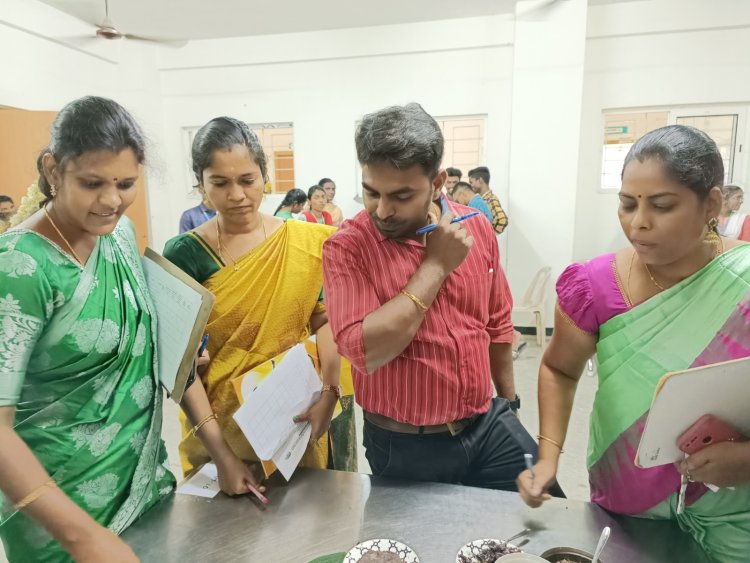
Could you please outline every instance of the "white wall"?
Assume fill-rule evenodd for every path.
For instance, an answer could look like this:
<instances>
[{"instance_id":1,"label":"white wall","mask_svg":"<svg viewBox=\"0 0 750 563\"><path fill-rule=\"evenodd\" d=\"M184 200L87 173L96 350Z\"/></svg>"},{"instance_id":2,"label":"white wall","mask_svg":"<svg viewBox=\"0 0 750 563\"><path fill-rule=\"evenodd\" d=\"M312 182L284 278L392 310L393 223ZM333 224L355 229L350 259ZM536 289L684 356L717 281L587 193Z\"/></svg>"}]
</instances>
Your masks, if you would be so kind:
<instances>
[{"instance_id":1,"label":"white wall","mask_svg":"<svg viewBox=\"0 0 750 563\"><path fill-rule=\"evenodd\" d=\"M356 158L353 139L355 123L363 114L389 105L418 101L433 116L487 114L486 149L488 166L493 170L493 188L505 199L507 195L507 172L512 62L512 22L506 18L496 17L309 33L196 42L178 51L161 50L159 62L163 99L165 153L169 177L165 179L164 188L170 195L167 217L153 228L156 249L176 233L180 213L197 202L187 196L192 178L187 178L181 127L201 125L217 115L231 115L249 122L294 122L295 181L303 190L325 176L335 179L338 189L337 200L349 217L362 208L352 200L361 182L355 175ZM278 196L269 198L268 208L278 201ZM448 70L458 78L448 79Z\"/></svg>"},{"instance_id":2,"label":"white wall","mask_svg":"<svg viewBox=\"0 0 750 563\"><path fill-rule=\"evenodd\" d=\"M152 141L149 193L153 246L159 250L176 231L180 213L197 202L187 196L192 179L187 175L181 127L201 125L216 115L232 115L253 122L293 121L295 129L295 169L298 186L306 187L325 175L336 179L339 189L338 201L349 215L360 209L353 199L359 181L355 174L354 124L363 114L389 104L419 101L433 116L487 114L486 160L493 173L493 188L507 206L511 221L510 231L532 244L537 262L555 265L592 257L623 244L616 216L617 195L599 193L603 110L721 103L750 104L750 2L743 0L640 0L589 6L577 170L577 190L546 193L546 208L567 209L574 199L575 218L563 214L545 218L547 236L554 236L555 224L576 220L571 256L561 256L538 239L525 207L516 208L508 192L514 62L514 21L505 16L317 32L193 42L181 49L157 48L134 42L73 41L68 38L92 33L91 27L46 5L26 0L0 0L0 51L10 55L0 58L0 104L30 109L56 110L71 99L86 94L109 95L133 110ZM540 156L577 136L561 130L528 132L537 138ZM524 252L509 256L508 268L514 293L519 297L526 285ZM750 180L750 158L735 175L739 182Z\"/></svg>"},{"instance_id":3,"label":"white wall","mask_svg":"<svg viewBox=\"0 0 750 563\"><path fill-rule=\"evenodd\" d=\"M747 105L750 101L750 3L743 0L725 0L721 2L707 2L699 0L653 0L601 6L590 6L580 138L579 179L575 220L576 232L573 259L581 261L626 245L617 217L617 193L599 193L602 147L604 132L602 110L728 103ZM750 159L746 159L743 169L735 169L735 180L743 184L750 178Z\"/></svg>"},{"instance_id":4,"label":"white wall","mask_svg":"<svg viewBox=\"0 0 750 563\"><path fill-rule=\"evenodd\" d=\"M0 0L0 80L0 105L32 110L57 111L72 100L85 95L99 95L113 98L129 109L140 123L155 149L150 154L157 165L149 169L151 174L158 174L164 167L159 156L163 126L161 115L160 89L155 62L156 47L147 43L127 41L107 41L95 38L93 27L45 4L26 0ZM160 221L160 216L152 214L152 223Z\"/></svg>"}]
</instances>

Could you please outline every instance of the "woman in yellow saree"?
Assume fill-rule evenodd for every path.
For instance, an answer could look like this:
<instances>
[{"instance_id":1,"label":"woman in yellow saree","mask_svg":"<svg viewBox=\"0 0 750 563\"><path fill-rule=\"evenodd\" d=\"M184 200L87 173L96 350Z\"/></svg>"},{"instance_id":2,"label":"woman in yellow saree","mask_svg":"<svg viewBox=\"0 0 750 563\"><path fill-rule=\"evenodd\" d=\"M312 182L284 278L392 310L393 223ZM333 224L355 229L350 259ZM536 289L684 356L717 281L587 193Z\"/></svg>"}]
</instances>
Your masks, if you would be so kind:
<instances>
[{"instance_id":1,"label":"woman in yellow saree","mask_svg":"<svg viewBox=\"0 0 750 563\"><path fill-rule=\"evenodd\" d=\"M347 397L341 394L340 361L328 324L321 293L323 281L322 245L334 229L322 226L280 219L259 213L267 173L265 156L257 137L243 122L220 116L198 130L193 145L193 168L202 191L217 210L217 216L196 229L167 241L164 255L212 292L217 298L206 329L209 336L208 350L212 359L202 379L226 440L238 456L245 461L256 461L257 457L232 417L240 403L231 382L250 370L282 353L312 334L316 335L324 387L319 400L298 419L311 422L313 442L301 462L304 466L356 470L351 390ZM183 438L180 444L181 462L186 473L210 459L201 443L188 433L189 425L183 419ZM339 396L343 410L329 431L332 416Z\"/></svg>"}]
</instances>

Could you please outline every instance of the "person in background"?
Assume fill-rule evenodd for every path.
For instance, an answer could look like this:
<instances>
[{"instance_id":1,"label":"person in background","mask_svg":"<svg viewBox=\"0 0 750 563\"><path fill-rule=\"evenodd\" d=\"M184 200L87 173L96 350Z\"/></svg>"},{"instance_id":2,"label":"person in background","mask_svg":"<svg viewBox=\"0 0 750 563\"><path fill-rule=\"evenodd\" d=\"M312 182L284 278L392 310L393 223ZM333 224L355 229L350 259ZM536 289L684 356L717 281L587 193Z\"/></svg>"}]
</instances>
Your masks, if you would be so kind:
<instances>
[{"instance_id":1,"label":"person in background","mask_svg":"<svg viewBox=\"0 0 750 563\"><path fill-rule=\"evenodd\" d=\"M599 384L590 418L587 467L592 501L611 512L653 519L673 519L700 544L713 562L730 563L747 560L750 549L750 442L722 442L711 444L680 462L645 469L635 466L634 459L653 397L665 373L747 357L750 352L750 245L718 236L715 226L722 207L723 158L714 141L701 130L674 124L648 133L633 145L624 161L618 216L630 246L566 268L556 284L558 297L553 334L539 370L540 455L532 473L524 470L517 479L524 502L535 508L547 499L546 487L554 481L566 436L578 381L589 358L597 354ZM678 515L677 506L682 475L688 479L684 512ZM708 489L708 483L722 487L715 492Z\"/></svg>"},{"instance_id":2,"label":"person in background","mask_svg":"<svg viewBox=\"0 0 750 563\"><path fill-rule=\"evenodd\" d=\"M448 167L446 170L447 178L444 187L444 192L450 200L454 200L453 195L453 191L456 185L461 181L462 175L462 170L452 167Z\"/></svg>"},{"instance_id":3,"label":"person in background","mask_svg":"<svg viewBox=\"0 0 750 563\"><path fill-rule=\"evenodd\" d=\"M302 212L304 206L308 199L307 196L303 190L295 188L288 191L273 215L284 220L284 221L295 218L295 216Z\"/></svg>"},{"instance_id":4,"label":"person in background","mask_svg":"<svg viewBox=\"0 0 750 563\"><path fill-rule=\"evenodd\" d=\"M471 186L475 193L479 194L487 203L493 215L493 226L496 233L501 234L508 227L508 218L497 196L491 191L489 186L490 178L490 172L487 167L481 166L469 171L468 175Z\"/></svg>"},{"instance_id":5,"label":"person in background","mask_svg":"<svg viewBox=\"0 0 750 563\"><path fill-rule=\"evenodd\" d=\"M302 213L304 220L308 222L328 225L332 227L333 223L332 217L329 212L325 210L328 200L324 188L318 185L314 185L308 189L308 200L309 210Z\"/></svg>"},{"instance_id":6,"label":"person in background","mask_svg":"<svg viewBox=\"0 0 750 563\"><path fill-rule=\"evenodd\" d=\"M206 327L211 362L200 380L208 395L211 411L218 416L216 429L245 462L257 462L259 458L232 417L239 407L239 400L233 386L233 380L293 347L313 333L316 337L323 387L317 401L298 419L310 421L313 439L301 463L309 467L351 470L355 458L353 399L340 401L345 411L330 424L341 390L340 358L333 341L322 296L323 275L321 246L335 229L294 221L285 221L260 212L268 170L266 157L258 137L243 121L229 117L216 117L200 128L194 138L192 149L193 170L202 193L217 211L217 216L196 229L169 239L163 255L215 295L216 301ZM179 449L183 470L187 473L213 458L210 451L191 434L189 425L181 416L183 433ZM339 431L339 441L331 437Z\"/></svg>"},{"instance_id":7,"label":"person in background","mask_svg":"<svg viewBox=\"0 0 750 563\"><path fill-rule=\"evenodd\" d=\"M474 192L470 184L465 182L457 182L454 187L452 192L454 201L471 208L481 211L493 225L494 218L487 203L482 196ZM524 341L520 332L514 330L514 334L512 346L512 357L515 361L527 346L527 342Z\"/></svg>"},{"instance_id":8,"label":"person in background","mask_svg":"<svg viewBox=\"0 0 750 563\"><path fill-rule=\"evenodd\" d=\"M748 214L739 212L744 200L744 192L742 188L736 185L726 185L722 187L722 208L719 217L718 230L719 234L728 238L746 241L750 241L750 222Z\"/></svg>"},{"instance_id":9,"label":"person in background","mask_svg":"<svg viewBox=\"0 0 750 563\"><path fill-rule=\"evenodd\" d=\"M0 483L4 496L0 502L0 534L10 563L62 561L138 561L128 546L116 536L172 490L175 484L161 437L163 392L154 367L157 360L154 310L143 275L133 225L123 214L134 201L145 158L145 138L131 115L113 100L87 96L64 106L52 125L50 143L37 160L39 180L30 187L10 230L0 236L0 321L5 339L0 351ZM205 421L199 435L218 461L221 489L232 495L250 474L222 440L216 440L210 421ZM200 384L188 387L181 405L194 424L205 418L208 401Z\"/></svg>"},{"instance_id":10,"label":"person in background","mask_svg":"<svg viewBox=\"0 0 750 563\"><path fill-rule=\"evenodd\" d=\"M343 221L343 211L334 203L336 192L336 184L329 178L324 178L319 181L318 185L324 189L326 194L327 202L324 210L331 215L332 225L338 227L340 226Z\"/></svg>"},{"instance_id":11,"label":"person in background","mask_svg":"<svg viewBox=\"0 0 750 563\"><path fill-rule=\"evenodd\" d=\"M0 195L0 221L8 221L15 210L14 200L9 196L5 195Z\"/></svg>"},{"instance_id":12,"label":"person in background","mask_svg":"<svg viewBox=\"0 0 750 563\"><path fill-rule=\"evenodd\" d=\"M339 352L351 361L357 401L364 410L364 444L373 474L414 480L448 482L495 489L516 490L515 477L524 463L524 453L536 454L537 445L514 414L520 403L515 391L511 353L513 330L510 316L512 304L507 281L499 260L499 248L492 226L482 216L451 224L453 217L467 210L440 195L447 175L440 167L444 142L438 123L417 104L387 108L364 116L355 133L356 150L362 170L365 209L348 222L323 245L325 292L331 326ZM417 229L433 223L438 228L426 236L417 234Z\"/></svg>"},{"instance_id":13,"label":"person in background","mask_svg":"<svg viewBox=\"0 0 750 563\"><path fill-rule=\"evenodd\" d=\"M179 226L181 234L194 229L215 216L216 212L210 203L204 197L198 206L189 209L184 212L181 217Z\"/></svg>"},{"instance_id":14,"label":"person in background","mask_svg":"<svg viewBox=\"0 0 750 563\"><path fill-rule=\"evenodd\" d=\"M457 182L452 189L452 199L457 203L477 210L483 213L484 215L490 222L491 225L493 221L493 216L488 205L482 197L478 194L474 193L469 183L465 182Z\"/></svg>"}]
</instances>

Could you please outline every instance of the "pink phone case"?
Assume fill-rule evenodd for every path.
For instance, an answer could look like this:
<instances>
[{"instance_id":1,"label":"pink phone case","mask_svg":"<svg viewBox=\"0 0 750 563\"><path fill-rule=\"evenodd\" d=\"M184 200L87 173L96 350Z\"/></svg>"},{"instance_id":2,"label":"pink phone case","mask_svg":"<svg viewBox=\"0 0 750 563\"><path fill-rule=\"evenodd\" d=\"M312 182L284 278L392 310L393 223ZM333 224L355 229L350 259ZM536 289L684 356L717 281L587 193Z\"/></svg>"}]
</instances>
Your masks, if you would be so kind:
<instances>
[{"instance_id":1,"label":"pink phone case","mask_svg":"<svg viewBox=\"0 0 750 563\"><path fill-rule=\"evenodd\" d=\"M730 424L710 414L701 417L685 432L681 435L677 441L677 445L680 450L688 454L693 454L712 444L728 441L742 442L748 439Z\"/></svg>"}]
</instances>

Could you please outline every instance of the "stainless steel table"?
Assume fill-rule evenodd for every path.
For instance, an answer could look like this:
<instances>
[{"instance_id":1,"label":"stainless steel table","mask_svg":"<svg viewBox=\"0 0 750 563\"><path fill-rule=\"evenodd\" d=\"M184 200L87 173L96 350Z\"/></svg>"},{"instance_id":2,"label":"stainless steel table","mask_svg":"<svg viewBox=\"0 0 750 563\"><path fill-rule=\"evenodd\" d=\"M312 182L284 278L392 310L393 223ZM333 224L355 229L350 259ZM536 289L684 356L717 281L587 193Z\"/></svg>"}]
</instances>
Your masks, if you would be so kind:
<instances>
[{"instance_id":1,"label":"stainless steel table","mask_svg":"<svg viewBox=\"0 0 750 563\"><path fill-rule=\"evenodd\" d=\"M523 550L538 554L553 546L568 546L593 551L602 528L607 524L613 528L603 559L604 563L699 563L707 561L696 544L673 523L612 516L595 505L581 502L553 499L537 510L525 507L518 494L452 485L397 481L353 473L300 469L288 486L269 489L270 504L265 511L248 498L230 498L222 495L209 499L177 495L155 507L129 529L123 536L143 562L255 562L304 563L318 556L348 550L360 541L375 538L392 538L404 542L415 550L423 563L453 563L460 547L472 539L509 537L526 526L534 530Z\"/></svg>"}]
</instances>

